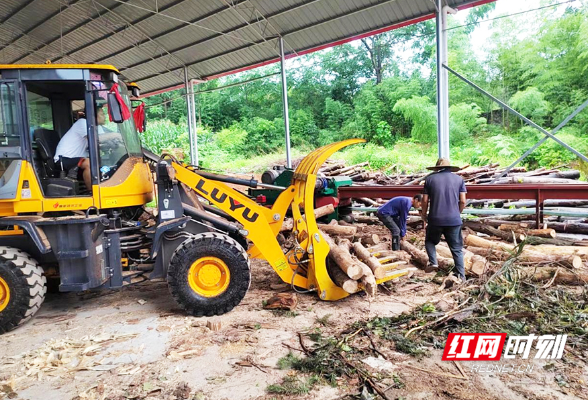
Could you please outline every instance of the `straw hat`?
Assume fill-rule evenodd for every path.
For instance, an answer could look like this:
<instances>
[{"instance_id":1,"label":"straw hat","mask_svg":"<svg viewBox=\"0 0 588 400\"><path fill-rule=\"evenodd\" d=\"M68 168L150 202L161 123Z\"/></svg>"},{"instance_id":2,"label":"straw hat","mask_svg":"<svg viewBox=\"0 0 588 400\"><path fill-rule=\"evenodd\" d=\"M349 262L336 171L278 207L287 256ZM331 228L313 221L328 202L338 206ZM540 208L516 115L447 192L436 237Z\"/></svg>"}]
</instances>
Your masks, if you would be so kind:
<instances>
[{"instance_id":1,"label":"straw hat","mask_svg":"<svg viewBox=\"0 0 588 400\"><path fill-rule=\"evenodd\" d=\"M439 158L435 166L426 168L429 170L438 171L447 169L451 171L451 172L455 172L460 170L460 167L454 166L452 166L449 160L450 159L443 158Z\"/></svg>"}]
</instances>

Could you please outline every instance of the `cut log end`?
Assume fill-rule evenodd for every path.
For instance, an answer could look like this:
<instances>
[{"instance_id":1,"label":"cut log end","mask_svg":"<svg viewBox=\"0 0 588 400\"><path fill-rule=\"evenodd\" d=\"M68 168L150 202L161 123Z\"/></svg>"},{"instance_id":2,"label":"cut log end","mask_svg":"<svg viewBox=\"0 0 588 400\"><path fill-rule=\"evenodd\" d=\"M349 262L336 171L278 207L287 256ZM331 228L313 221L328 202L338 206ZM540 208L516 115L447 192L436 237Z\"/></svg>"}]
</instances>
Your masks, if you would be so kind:
<instances>
[{"instance_id":1,"label":"cut log end","mask_svg":"<svg viewBox=\"0 0 588 400\"><path fill-rule=\"evenodd\" d=\"M354 280L360 279L364 274L362 268L352 257L349 251L349 247L345 245L337 245L334 241L328 234L321 232L328 244L330 248L329 257L346 273L348 277Z\"/></svg>"}]
</instances>

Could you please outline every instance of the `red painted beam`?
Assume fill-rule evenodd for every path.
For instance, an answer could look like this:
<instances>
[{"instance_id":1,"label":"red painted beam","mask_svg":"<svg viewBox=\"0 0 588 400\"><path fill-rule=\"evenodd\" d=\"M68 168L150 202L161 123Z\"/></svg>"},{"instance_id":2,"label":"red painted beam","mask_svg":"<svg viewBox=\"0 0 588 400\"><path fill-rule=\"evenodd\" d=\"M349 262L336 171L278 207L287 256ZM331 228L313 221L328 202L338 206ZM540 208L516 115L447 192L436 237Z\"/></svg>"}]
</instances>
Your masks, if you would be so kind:
<instances>
[{"instance_id":1,"label":"red painted beam","mask_svg":"<svg viewBox=\"0 0 588 400\"><path fill-rule=\"evenodd\" d=\"M467 199L537 199L539 195L541 200L550 199L588 199L588 184L513 184L511 185L467 185ZM398 196L413 196L417 194L421 194L423 190L423 186L362 186L340 187L338 195L340 199L344 199L356 197L382 198L387 199Z\"/></svg>"}]
</instances>

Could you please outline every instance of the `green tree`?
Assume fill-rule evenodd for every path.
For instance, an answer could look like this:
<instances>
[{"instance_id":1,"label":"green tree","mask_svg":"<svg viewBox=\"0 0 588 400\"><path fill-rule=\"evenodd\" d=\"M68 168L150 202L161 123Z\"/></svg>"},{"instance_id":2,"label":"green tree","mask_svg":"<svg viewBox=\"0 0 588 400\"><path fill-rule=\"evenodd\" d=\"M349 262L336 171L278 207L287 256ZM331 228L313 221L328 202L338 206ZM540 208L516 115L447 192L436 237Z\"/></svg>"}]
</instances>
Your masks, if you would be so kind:
<instances>
[{"instance_id":1,"label":"green tree","mask_svg":"<svg viewBox=\"0 0 588 400\"><path fill-rule=\"evenodd\" d=\"M437 124L436 119L436 107L431 103L429 98L424 96L421 97L415 96L409 99L400 99L394 107L394 111L401 112L404 118L412 123L411 135L413 139L419 142L429 143L436 141Z\"/></svg>"}]
</instances>

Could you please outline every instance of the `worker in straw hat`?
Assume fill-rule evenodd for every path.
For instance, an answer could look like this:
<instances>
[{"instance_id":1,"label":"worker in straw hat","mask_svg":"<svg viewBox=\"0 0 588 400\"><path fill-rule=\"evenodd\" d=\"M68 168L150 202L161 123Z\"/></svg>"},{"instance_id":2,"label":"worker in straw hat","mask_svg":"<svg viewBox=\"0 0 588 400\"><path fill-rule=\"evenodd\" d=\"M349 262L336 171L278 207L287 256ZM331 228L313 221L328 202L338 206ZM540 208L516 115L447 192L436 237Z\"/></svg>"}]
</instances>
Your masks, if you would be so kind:
<instances>
[{"instance_id":1,"label":"worker in straw hat","mask_svg":"<svg viewBox=\"0 0 588 400\"><path fill-rule=\"evenodd\" d=\"M426 233L425 245L429 261L428 267L424 271L432 272L438 269L436 250L435 246L439 243L443 235L449 247L455 263L456 273L458 278L465 280L463 253L463 239L461 231L462 224L461 215L466 203L466 190L463 178L451 172L457 172L460 168L452 165L448 159L440 158L434 167L427 168L436 172L425 179L422 207L422 218L425 223Z\"/></svg>"}]
</instances>

